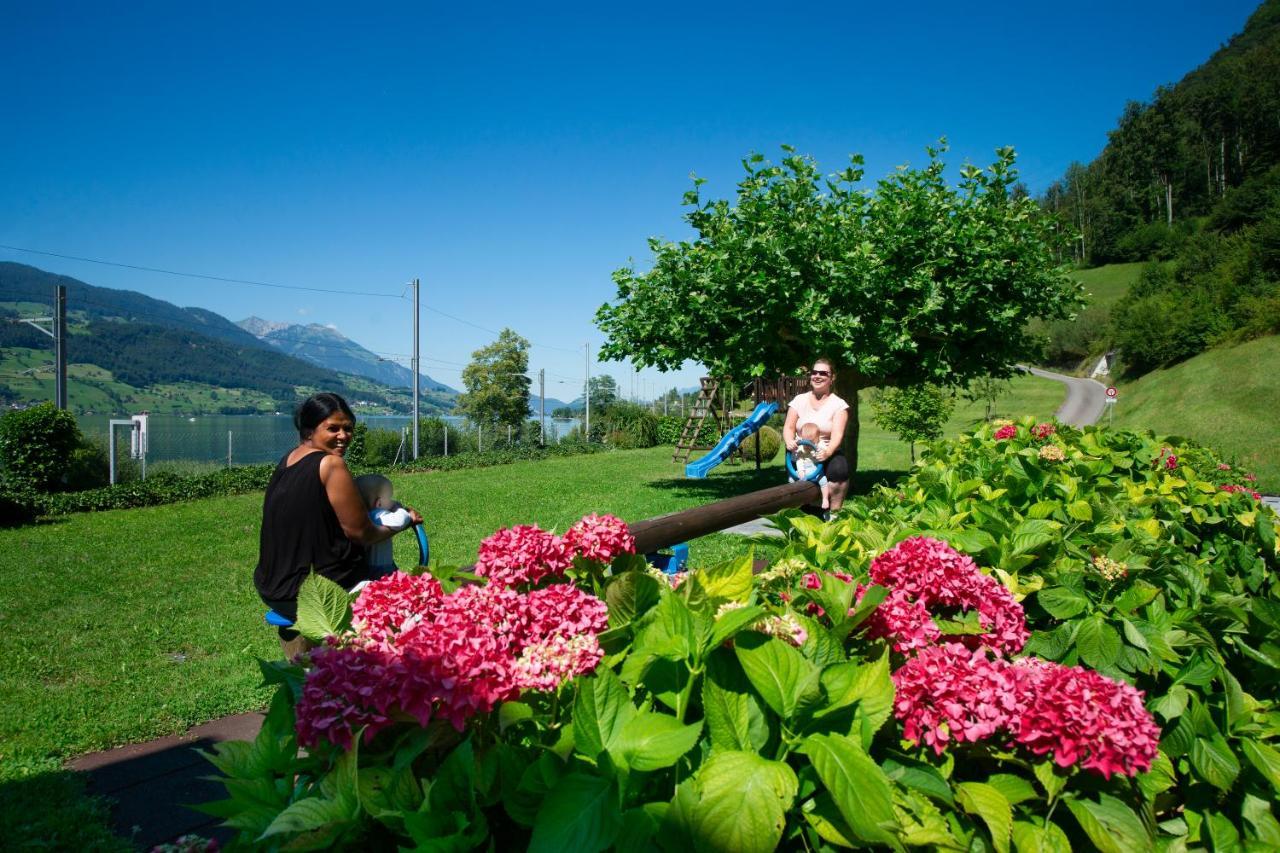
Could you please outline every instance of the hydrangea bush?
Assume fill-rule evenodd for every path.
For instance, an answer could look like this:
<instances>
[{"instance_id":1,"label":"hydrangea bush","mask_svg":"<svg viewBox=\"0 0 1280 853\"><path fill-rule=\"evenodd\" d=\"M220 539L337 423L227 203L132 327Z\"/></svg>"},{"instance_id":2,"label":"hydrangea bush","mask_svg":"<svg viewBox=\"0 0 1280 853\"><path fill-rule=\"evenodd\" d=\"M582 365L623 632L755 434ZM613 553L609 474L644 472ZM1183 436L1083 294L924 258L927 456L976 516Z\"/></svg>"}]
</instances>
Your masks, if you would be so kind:
<instances>
[{"instance_id":1,"label":"hydrangea bush","mask_svg":"<svg viewBox=\"0 0 1280 853\"><path fill-rule=\"evenodd\" d=\"M1205 450L1126 433L1085 432L1032 421L992 425L958 441L936 445L908 479L857 502L832 524L789 511L776 518L788 541L769 569L755 574L751 555L672 578L649 569L620 520L589 515L560 535L524 525L497 532L482 544L472 569L390 577L369 586L353 602L339 589L313 578L299 598L299 627L324 645L293 663L262 664L277 693L256 742L220 744L209 756L227 782L228 798L204 807L240 832L236 844L249 847L594 850L755 850L869 847L993 850L1264 848L1280 844L1273 800L1280 791L1280 718L1273 701L1280 658L1274 517L1236 486L1250 481Z\"/></svg>"}]
</instances>

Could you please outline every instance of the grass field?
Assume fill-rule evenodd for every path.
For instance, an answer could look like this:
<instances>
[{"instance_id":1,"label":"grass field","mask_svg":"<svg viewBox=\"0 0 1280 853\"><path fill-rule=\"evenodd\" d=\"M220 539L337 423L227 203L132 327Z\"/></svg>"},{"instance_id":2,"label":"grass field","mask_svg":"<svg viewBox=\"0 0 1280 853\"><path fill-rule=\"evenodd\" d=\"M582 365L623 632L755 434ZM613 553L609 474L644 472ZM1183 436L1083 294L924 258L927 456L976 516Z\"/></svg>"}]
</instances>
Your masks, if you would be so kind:
<instances>
[{"instance_id":1,"label":"grass field","mask_svg":"<svg viewBox=\"0 0 1280 853\"><path fill-rule=\"evenodd\" d=\"M1121 384L1114 425L1140 429L1150 429L1157 433L1183 435L1221 451L1258 475L1260 491L1280 493L1280 401L1280 336L1271 336L1233 347L1213 349L1173 367L1152 372L1135 381Z\"/></svg>"},{"instance_id":2,"label":"grass field","mask_svg":"<svg viewBox=\"0 0 1280 853\"><path fill-rule=\"evenodd\" d=\"M1145 263L1124 263L1107 265L1090 269L1078 270L1072 273L1072 277L1084 284L1088 297L1088 305L1092 307L1111 308L1130 288L1138 279Z\"/></svg>"}]
</instances>

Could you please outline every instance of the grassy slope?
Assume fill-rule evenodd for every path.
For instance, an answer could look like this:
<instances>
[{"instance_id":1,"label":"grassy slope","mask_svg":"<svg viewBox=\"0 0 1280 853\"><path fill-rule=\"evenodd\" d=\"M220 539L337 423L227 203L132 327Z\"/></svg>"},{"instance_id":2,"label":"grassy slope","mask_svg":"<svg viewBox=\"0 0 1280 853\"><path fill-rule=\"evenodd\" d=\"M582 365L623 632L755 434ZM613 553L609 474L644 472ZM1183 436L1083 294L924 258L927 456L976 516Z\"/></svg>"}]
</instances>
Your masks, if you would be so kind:
<instances>
[{"instance_id":1,"label":"grassy slope","mask_svg":"<svg viewBox=\"0 0 1280 853\"><path fill-rule=\"evenodd\" d=\"M1089 305L1094 307L1111 308L1129 289L1137 280L1145 263L1124 263L1107 265L1095 268L1075 271L1071 276L1085 285Z\"/></svg>"},{"instance_id":2,"label":"grassy slope","mask_svg":"<svg viewBox=\"0 0 1280 853\"><path fill-rule=\"evenodd\" d=\"M1183 435L1213 447L1258 474L1261 490L1273 493L1280 492L1280 376L1280 336L1272 336L1229 348L1213 349L1174 367L1158 370L1119 386L1121 395L1115 411L1115 426L1153 430L1157 433Z\"/></svg>"}]
</instances>

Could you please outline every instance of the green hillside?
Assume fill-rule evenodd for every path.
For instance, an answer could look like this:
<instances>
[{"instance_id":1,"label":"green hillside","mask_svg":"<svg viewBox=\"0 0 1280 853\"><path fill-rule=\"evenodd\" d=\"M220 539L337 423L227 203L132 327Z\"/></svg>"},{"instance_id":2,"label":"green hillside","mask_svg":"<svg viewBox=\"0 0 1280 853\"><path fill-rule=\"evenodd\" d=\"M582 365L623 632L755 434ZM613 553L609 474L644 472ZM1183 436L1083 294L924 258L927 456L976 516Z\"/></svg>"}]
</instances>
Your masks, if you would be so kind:
<instances>
[{"instance_id":1,"label":"green hillside","mask_svg":"<svg viewBox=\"0 0 1280 853\"><path fill-rule=\"evenodd\" d=\"M1212 349L1170 368L1155 370L1135 381L1119 384L1120 394L1115 413L1115 426L1150 429L1159 434L1181 434L1217 449L1258 475L1260 492L1280 493L1280 336L1269 336L1234 347Z\"/></svg>"},{"instance_id":2,"label":"green hillside","mask_svg":"<svg viewBox=\"0 0 1280 853\"><path fill-rule=\"evenodd\" d=\"M1138 279L1144 263L1117 263L1089 269L1078 270L1071 276L1084 284L1090 308L1108 309L1124 296Z\"/></svg>"}]
</instances>

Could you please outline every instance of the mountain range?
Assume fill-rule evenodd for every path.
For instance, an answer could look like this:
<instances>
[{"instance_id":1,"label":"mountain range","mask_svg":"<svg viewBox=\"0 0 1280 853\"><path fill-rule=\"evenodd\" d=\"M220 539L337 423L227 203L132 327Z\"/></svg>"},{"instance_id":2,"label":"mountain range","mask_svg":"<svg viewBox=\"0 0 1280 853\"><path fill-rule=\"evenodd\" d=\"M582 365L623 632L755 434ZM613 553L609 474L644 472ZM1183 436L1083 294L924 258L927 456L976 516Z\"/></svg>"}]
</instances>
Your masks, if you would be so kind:
<instances>
[{"instance_id":1,"label":"mountain range","mask_svg":"<svg viewBox=\"0 0 1280 853\"><path fill-rule=\"evenodd\" d=\"M382 358L344 336L333 327L320 324L303 325L274 322L251 316L235 324L246 333L280 351L332 370L365 377L381 384L393 387L412 388L412 371L404 366ZM422 373L421 389L456 396L459 391Z\"/></svg>"}]
</instances>

